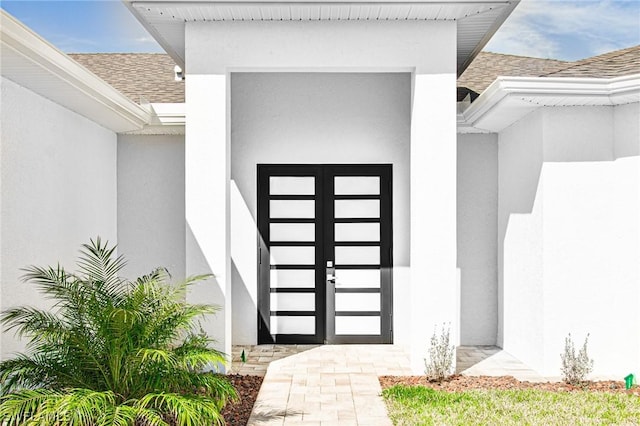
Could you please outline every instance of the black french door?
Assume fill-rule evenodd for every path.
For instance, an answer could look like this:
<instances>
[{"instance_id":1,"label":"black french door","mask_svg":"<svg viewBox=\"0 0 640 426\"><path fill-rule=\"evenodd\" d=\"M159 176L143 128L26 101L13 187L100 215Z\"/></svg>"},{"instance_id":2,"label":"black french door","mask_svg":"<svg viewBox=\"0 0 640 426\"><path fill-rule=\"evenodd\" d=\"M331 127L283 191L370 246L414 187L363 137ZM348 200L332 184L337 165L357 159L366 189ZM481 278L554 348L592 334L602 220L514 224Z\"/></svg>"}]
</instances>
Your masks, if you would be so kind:
<instances>
[{"instance_id":1,"label":"black french door","mask_svg":"<svg viewBox=\"0 0 640 426\"><path fill-rule=\"evenodd\" d=\"M258 165L258 260L259 264L258 315L258 343L392 343L392 208L391 204L392 168L391 164L353 165Z\"/></svg>"}]
</instances>

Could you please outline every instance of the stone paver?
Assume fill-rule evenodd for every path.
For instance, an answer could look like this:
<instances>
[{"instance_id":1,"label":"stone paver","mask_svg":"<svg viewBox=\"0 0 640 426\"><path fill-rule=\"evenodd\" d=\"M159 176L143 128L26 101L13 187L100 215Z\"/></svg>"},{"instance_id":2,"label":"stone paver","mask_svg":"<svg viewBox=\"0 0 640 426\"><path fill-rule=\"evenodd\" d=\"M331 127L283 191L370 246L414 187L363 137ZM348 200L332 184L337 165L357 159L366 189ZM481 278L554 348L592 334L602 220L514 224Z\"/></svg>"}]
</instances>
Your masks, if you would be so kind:
<instances>
[{"instance_id":1,"label":"stone paver","mask_svg":"<svg viewBox=\"0 0 640 426\"><path fill-rule=\"evenodd\" d=\"M234 347L231 373L266 375L249 421L248 426L288 426L292 425L319 426L335 425L374 426L391 425L381 393L378 375L411 375L408 351L404 347L396 345L262 345L256 346ZM456 348L457 372L466 375L511 375L520 380L537 381L546 380L504 351L494 346L465 346ZM240 356L244 348L247 362L241 363Z\"/></svg>"}]
</instances>

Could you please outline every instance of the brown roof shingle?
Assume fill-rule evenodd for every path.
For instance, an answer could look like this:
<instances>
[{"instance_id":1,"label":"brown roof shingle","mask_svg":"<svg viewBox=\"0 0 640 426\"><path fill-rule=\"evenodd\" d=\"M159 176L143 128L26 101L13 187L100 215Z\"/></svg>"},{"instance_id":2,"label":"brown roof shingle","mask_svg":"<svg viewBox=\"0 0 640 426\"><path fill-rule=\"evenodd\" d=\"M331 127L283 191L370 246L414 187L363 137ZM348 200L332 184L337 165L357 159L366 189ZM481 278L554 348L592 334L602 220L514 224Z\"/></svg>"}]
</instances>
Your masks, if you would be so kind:
<instances>
[{"instance_id":1,"label":"brown roof shingle","mask_svg":"<svg viewBox=\"0 0 640 426\"><path fill-rule=\"evenodd\" d=\"M545 59L511 55L488 52L480 52L471 64L458 79L458 87L465 87L479 94L485 90L498 76L526 76L530 77L537 76L557 70L567 66L570 62L551 59Z\"/></svg>"},{"instance_id":2,"label":"brown roof shingle","mask_svg":"<svg viewBox=\"0 0 640 426\"><path fill-rule=\"evenodd\" d=\"M543 74L540 76L559 77L583 77L610 78L640 73L640 45L611 52L574 62L563 68Z\"/></svg>"},{"instance_id":3,"label":"brown roof shingle","mask_svg":"<svg viewBox=\"0 0 640 426\"><path fill-rule=\"evenodd\" d=\"M184 103L184 82L174 80L174 70L175 62L166 54L132 53L96 53L94 54L69 54L69 56L135 102L140 104L143 99L152 103Z\"/></svg>"},{"instance_id":4,"label":"brown roof shingle","mask_svg":"<svg viewBox=\"0 0 640 426\"><path fill-rule=\"evenodd\" d=\"M521 76L536 77L540 76L559 77L594 77L607 78L640 73L640 45L573 62L511 55L488 52L481 52L458 79L458 99L462 100L470 91L473 99L482 92L499 76ZM69 56L84 66L135 102L140 103L142 99L154 103L184 103L184 82L174 80L174 62L167 54L129 53L97 53L95 54L70 54Z\"/></svg>"}]
</instances>

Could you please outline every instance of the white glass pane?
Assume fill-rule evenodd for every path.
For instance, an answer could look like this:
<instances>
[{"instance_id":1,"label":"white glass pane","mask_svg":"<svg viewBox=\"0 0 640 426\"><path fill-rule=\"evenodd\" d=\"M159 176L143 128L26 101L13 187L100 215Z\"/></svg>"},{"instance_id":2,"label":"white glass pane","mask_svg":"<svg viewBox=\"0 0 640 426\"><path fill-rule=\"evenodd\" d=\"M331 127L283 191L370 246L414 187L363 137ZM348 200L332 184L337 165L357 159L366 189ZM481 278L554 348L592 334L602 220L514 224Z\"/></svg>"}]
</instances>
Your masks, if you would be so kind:
<instances>
[{"instance_id":1,"label":"white glass pane","mask_svg":"<svg viewBox=\"0 0 640 426\"><path fill-rule=\"evenodd\" d=\"M315 317L311 316L270 316L270 332L273 334L315 334Z\"/></svg>"},{"instance_id":2,"label":"white glass pane","mask_svg":"<svg viewBox=\"0 0 640 426\"><path fill-rule=\"evenodd\" d=\"M360 317L352 316L336 316L335 321L335 335L380 335L380 316L374 316Z\"/></svg>"},{"instance_id":3,"label":"white glass pane","mask_svg":"<svg viewBox=\"0 0 640 426\"><path fill-rule=\"evenodd\" d=\"M270 309L273 311L315 311L315 294L311 293L270 293Z\"/></svg>"},{"instance_id":4,"label":"white glass pane","mask_svg":"<svg viewBox=\"0 0 640 426\"><path fill-rule=\"evenodd\" d=\"M270 286L273 288L280 288L284 287L293 288L315 288L315 270L312 269L308 270L280 270L272 269L270 272Z\"/></svg>"},{"instance_id":5,"label":"white glass pane","mask_svg":"<svg viewBox=\"0 0 640 426\"><path fill-rule=\"evenodd\" d=\"M356 269L346 270L339 269L335 271L336 281L336 287L338 288L342 287L353 288L380 288L380 281L381 279L380 270L376 269L368 270L354 270Z\"/></svg>"},{"instance_id":6,"label":"white glass pane","mask_svg":"<svg viewBox=\"0 0 640 426\"><path fill-rule=\"evenodd\" d=\"M335 223L335 241L380 241L380 223Z\"/></svg>"},{"instance_id":7,"label":"white glass pane","mask_svg":"<svg viewBox=\"0 0 640 426\"><path fill-rule=\"evenodd\" d=\"M335 293L335 311L380 311L380 293Z\"/></svg>"},{"instance_id":8,"label":"white glass pane","mask_svg":"<svg viewBox=\"0 0 640 426\"><path fill-rule=\"evenodd\" d=\"M380 248L376 246L374 247L348 246L339 246L335 248L335 263L339 265L351 264L360 265L380 264Z\"/></svg>"},{"instance_id":9,"label":"white glass pane","mask_svg":"<svg viewBox=\"0 0 640 426\"><path fill-rule=\"evenodd\" d=\"M270 223L270 241L315 241L315 224L311 223Z\"/></svg>"},{"instance_id":10,"label":"white glass pane","mask_svg":"<svg viewBox=\"0 0 640 426\"><path fill-rule=\"evenodd\" d=\"M335 218L379 218L380 214L380 200L335 200Z\"/></svg>"},{"instance_id":11,"label":"white glass pane","mask_svg":"<svg viewBox=\"0 0 640 426\"><path fill-rule=\"evenodd\" d=\"M270 200L270 218L315 218L315 200Z\"/></svg>"},{"instance_id":12,"label":"white glass pane","mask_svg":"<svg viewBox=\"0 0 640 426\"><path fill-rule=\"evenodd\" d=\"M270 176L270 195L315 195L315 179L313 176L309 177L290 177L286 176L282 177L276 176Z\"/></svg>"},{"instance_id":13,"label":"white glass pane","mask_svg":"<svg viewBox=\"0 0 640 426\"><path fill-rule=\"evenodd\" d=\"M270 264L275 265L291 264L294 265L311 265L315 264L315 247L271 247L270 250L271 259Z\"/></svg>"},{"instance_id":14,"label":"white glass pane","mask_svg":"<svg viewBox=\"0 0 640 426\"><path fill-rule=\"evenodd\" d=\"M377 176L336 176L334 182L334 193L337 195L380 195L380 178Z\"/></svg>"}]
</instances>

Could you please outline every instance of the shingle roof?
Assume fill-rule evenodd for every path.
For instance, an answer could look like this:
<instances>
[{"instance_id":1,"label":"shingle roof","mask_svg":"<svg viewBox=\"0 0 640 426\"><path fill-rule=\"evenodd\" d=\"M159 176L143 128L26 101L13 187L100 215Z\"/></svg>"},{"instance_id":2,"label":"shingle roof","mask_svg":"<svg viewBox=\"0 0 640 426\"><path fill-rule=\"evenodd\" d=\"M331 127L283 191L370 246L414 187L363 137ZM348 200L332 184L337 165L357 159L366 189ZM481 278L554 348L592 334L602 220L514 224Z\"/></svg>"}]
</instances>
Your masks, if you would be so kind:
<instances>
[{"instance_id":1,"label":"shingle roof","mask_svg":"<svg viewBox=\"0 0 640 426\"><path fill-rule=\"evenodd\" d=\"M543 74L544 76L555 77L585 77L610 78L640 73L640 45L611 52L574 62L563 68Z\"/></svg>"},{"instance_id":2,"label":"shingle roof","mask_svg":"<svg viewBox=\"0 0 640 426\"><path fill-rule=\"evenodd\" d=\"M487 52L480 52L473 62L458 79L458 100L462 100L470 92L473 99L487 88L498 76L527 77L547 76L552 77L596 77L607 78L640 73L640 45L573 62L502 54ZM141 103L141 97L152 103L184 103L184 82L174 80L174 62L167 54L125 53L100 53L98 54L69 54L72 58L137 103Z\"/></svg>"},{"instance_id":3,"label":"shingle roof","mask_svg":"<svg viewBox=\"0 0 640 426\"><path fill-rule=\"evenodd\" d=\"M480 52L471 64L458 79L457 83L458 87L465 87L479 94L485 90L498 76L521 76L526 77L538 76L561 69L572 63L564 61L502 54L488 52Z\"/></svg>"},{"instance_id":4,"label":"shingle roof","mask_svg":"<svg viewBox=\"0 0 640 426\"><path fill-rule=\"evenodd\" d=\"M175 61L165 54L131 53L97 53L95 54L69 54L69 56L137 103L141 103L141 97L152 103L184 103L184 82L174 80L174 71Z\"/></svg>"}]
</instances>

